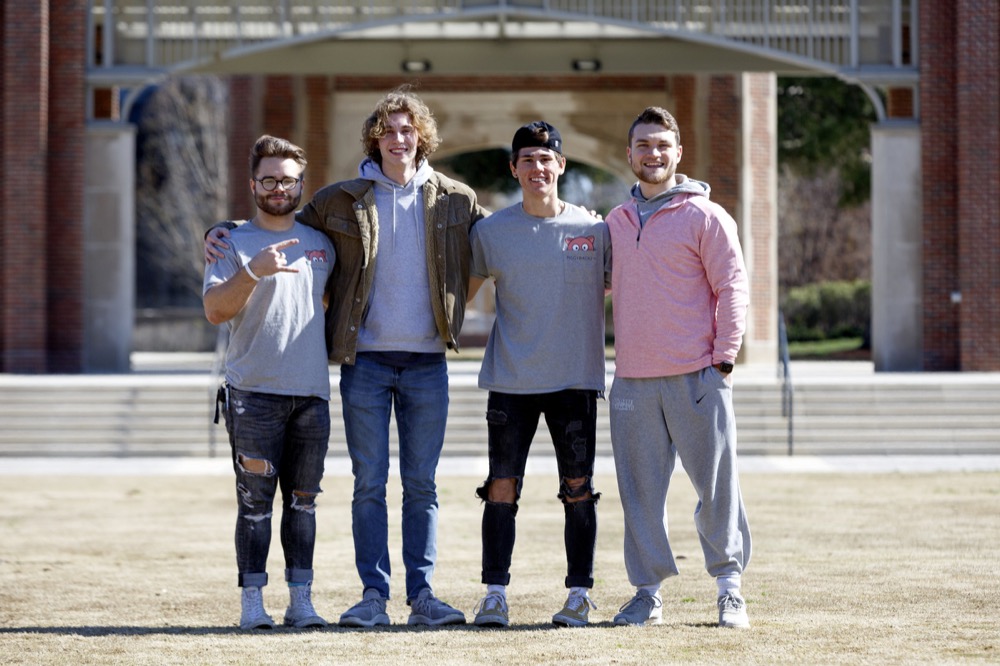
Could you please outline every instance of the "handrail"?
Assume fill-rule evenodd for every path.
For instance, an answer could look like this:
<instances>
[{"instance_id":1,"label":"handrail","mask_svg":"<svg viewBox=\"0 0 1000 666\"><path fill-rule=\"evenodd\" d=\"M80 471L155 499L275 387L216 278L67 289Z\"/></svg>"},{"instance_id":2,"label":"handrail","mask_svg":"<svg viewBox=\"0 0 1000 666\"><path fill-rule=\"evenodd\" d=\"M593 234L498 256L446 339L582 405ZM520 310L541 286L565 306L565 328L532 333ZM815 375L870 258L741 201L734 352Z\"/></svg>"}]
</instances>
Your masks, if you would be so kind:
<instances>
[{"instance_id":1,"label":"handrail","mask_svg":"<svg viewBox=\"0 0 1000 666\"><path fill-rule=\"evenodd\" d=\"M787 419L787 447L788 455L792 457L794 450L794 389L790 366L790 358L786 327L783 314L779 307L778 314L779 354L779 377L781 381L782 401L782 416Z\"/></svg>"}]
</instances>

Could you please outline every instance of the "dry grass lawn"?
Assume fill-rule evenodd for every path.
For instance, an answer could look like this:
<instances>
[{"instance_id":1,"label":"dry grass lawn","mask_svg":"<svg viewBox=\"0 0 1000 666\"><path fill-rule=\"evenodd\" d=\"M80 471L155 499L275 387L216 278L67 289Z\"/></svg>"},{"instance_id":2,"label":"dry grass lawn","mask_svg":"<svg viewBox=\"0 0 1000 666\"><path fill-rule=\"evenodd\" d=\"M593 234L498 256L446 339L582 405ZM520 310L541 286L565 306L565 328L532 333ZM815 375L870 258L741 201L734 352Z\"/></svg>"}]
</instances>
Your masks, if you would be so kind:
<instances>
[{"instance_id":1,"label":"dry grass lawn","mask_svg":"<svg viewBox=\"0 0 1000 666\"><path fill-rule=\"evenodd\" d=\"M249 634L238 630L239 601L232 541L235 500L230 476L0 477L0 663L9 664L575 664L747 664L1000 663L998 544L1000 540L1000 472L918 474L744 474L743 483L756 549L743 583L753 628L747 632L716 628L715 586L703 569L701 552L692 525L693 493L685 476L676 478L670 500L671 532L683 571L664 585L664 625L645 628L612 627L610 618L631 595L623 565L621 511L613 476L598 476L600 529L592 627L555 630L549 620L564 600L562 522L554 478L529 476L522 505L510 593L512 628L485 631L468 626L433 629L407 627L398 538L399 489L394 485L390 499L395 595L388 608L395 625L380 630L289 630ZM479 477L442 477L437 594L471 615L480 595L479 503L473 493ZM320 506L314 601L319 612L332 621L360 596L349 525L350 478L327 477ZM279 619L287 599L279 546L272 546L266 603Z\"/></svg>"}]
</instances>

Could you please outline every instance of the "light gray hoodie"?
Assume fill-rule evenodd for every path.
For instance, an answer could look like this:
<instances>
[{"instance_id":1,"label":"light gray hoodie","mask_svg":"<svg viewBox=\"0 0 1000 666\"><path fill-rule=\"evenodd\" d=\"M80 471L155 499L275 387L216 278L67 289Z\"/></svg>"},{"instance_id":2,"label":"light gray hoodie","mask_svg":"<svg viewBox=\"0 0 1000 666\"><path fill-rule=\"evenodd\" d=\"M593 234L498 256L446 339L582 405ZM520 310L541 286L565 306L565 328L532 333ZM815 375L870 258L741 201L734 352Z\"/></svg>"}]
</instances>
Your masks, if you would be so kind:
<instances>
[{"instance_id":1,"label":"light gray hoodie","mask_svg":"<svg viewBox=\"0 0 1000 666\"><path fill-rule=\"evenodd\" d=\"M640 220L640 224L644 226L650 215L667 203L677 195L682 193L710 197L711 188L708 183L692 179L683 174L677 174L675 186L664 192L647 199L643 196L638 182L634 184L631 190L631 195L635 200Z\"/></svg>"},{"instance_id":2,"label":"light gray hoodie","mask_svg":"<svg viewBox=\"0 0 1000 666\"><path fill-rule=\"evenodd\" d=\"M384 175L379 165L370 159L366 159L359 165L359 176L375 182L376 222L378 233L378 254L368 311L363 321L358 340L358 351L444 352L446 347L437 330L430 301L424 220L423 186L434 172L426 160L422 161L412 179L403 186Z\"/></svg>"}]
</instances>

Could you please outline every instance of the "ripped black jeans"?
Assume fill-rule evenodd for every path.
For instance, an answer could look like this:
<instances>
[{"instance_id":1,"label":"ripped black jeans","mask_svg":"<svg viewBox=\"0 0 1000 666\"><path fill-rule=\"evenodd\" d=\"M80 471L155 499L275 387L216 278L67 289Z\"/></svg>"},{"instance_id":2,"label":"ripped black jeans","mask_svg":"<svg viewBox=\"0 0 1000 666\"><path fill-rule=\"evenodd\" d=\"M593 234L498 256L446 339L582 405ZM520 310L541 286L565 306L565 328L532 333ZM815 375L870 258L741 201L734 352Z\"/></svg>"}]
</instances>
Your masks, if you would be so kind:
<instances>
[{"instance_id":1,"label":"ripped black jeans","mask_svg":"<svg viewBox=\"0 0 1000 666\"><path fill-rule=\"evenodd\" d=\"M594 492L592 480L595 455L597 390L564 390L545 394L510 394L491 391L488 398L489 476L476 493L485 501L482 525L482 583L509 585L509 573L516 532L517 504L489 501L489 485L496 479L516 479L516 496L520 497L529 449L543 413L553 443L560 481L558 495L563 504L565 516L564 537L567 561L566 587L592 587L597 528L596 504L601 494ZM575 489L569 486L567 479L586 479L583 484ZM590 495L588 499L573 502L574 498Z\"/></svg>"},{"instance_id":2,"label":"ripped black jeans","mask_svg":"<svg viewBox=\"0 0 1000 666\"><path fill-rule=\"evenodd\" d=\"M238 500L238 511L235 540L240 587L254 587L267 585L266 567L271 539L271 522L273 502L279 487L282 495L280 538L285 558L285 579L291 583L308 583L313 579L313 558L316 534L316 497L320 492L330 433L329 402L321 398L276 395L230 388L226 416L226 423L232 450Z\"/></svg>"}]
</instances>

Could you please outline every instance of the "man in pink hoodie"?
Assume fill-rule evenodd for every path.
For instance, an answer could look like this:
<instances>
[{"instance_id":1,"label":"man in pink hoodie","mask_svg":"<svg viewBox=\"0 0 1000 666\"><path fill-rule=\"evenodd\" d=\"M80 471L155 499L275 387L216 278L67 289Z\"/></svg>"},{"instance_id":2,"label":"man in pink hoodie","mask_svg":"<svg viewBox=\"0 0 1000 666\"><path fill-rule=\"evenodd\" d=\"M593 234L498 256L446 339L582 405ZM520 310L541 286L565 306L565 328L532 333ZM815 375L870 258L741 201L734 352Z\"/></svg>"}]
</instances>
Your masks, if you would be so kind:
<instances>
[{"instance_id":1,"label":"man in pink hoodie","mask_svg":"<svg viewBox=\"0 0 1000 666\"><path fill-rule=\"evenodd\" d=\"M738 479L731 374L745 329L750 287L734 219L720 206L709 200L709 185L676 173L682 152L677 121L664 109L650 106L639 115L630 128L627 156L637 179L630 200L611 211L607 218L614 250L612 281L616 359L616 372L610 396L611 435L625 522L625 561L630 581L638 590L614 618L615 625L655 625L662 621L661 582L678 573L666 529L666 497L678 455L699 496L695 518L708 572L717 580L719 626L745 628L750 626L740 586L742 573L750 560L751 540Z\"/></svg>"}]
</instances>

